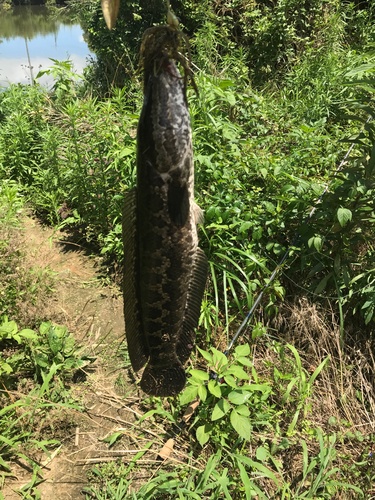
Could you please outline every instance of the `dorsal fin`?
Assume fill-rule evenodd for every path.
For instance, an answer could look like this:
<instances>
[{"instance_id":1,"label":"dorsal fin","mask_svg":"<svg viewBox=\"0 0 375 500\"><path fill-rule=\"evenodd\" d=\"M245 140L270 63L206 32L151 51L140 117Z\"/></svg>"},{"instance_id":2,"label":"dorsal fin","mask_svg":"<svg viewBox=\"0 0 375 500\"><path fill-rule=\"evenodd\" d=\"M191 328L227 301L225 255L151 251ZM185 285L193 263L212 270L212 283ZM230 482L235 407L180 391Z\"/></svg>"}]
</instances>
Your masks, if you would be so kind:
<instances>
[{"instance_id":1,"label":"dorsal fin","mask_svg":"<svg viewBox=\"0 0 375 500\"><path fill-rule=\"evenodd\" d=\"M136 199L137 191L135 187L126 194L123 208L122 223L122 228L124 248L123 281L124 310L125 322L125 331L127 340L129 356L133 369L136 371L140 370L145 364L149 357L147 344L141 321L141 313L138 286L140 281L139 278L138 247L137 240Z\"/></svg>"},{"instance_id":2,"label":"dorsal fin","mask_svg":"<svg viewBox=\"0 0 375 500\"><path fill-rule=\"evenodd\" d=\"M183 322L178 343L176 349L177 356L183 364L189 359L195 339L195 328L197 328L200 314L202 299L206 283L208 268L208 264L206 256L200 248L197 248L197 250L192 273L188 288L188 292L187 303L185 309Z\"/></svg>"}]
</instances>

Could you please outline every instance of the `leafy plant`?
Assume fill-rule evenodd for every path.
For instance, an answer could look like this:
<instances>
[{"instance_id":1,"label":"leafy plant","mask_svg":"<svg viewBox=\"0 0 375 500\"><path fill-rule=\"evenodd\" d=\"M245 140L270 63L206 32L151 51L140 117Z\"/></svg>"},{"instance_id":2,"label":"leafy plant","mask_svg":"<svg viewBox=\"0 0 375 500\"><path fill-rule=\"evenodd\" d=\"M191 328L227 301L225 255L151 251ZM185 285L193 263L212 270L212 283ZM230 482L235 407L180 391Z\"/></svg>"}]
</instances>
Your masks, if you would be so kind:
<instances>
[{"instance_id":1,"label":"leafy plant","mask_svg":"<svg viewBox=\"0 0 375 500\"><path fill-rule=\"evenodd\" d=\"M63 374L75 369L85 366L95 359L81 353L83 350L75 345L75 340L68 332L66 327L55 325L50 322L45 322L40 325L39 330L38 341L29 346L30 352L30 357L34 364L36 375L39 379L42 378L44 373L48 373L52 366L56 365L58 370Z\"/></svg>"},{"instance_id":2,"label":"leafy plant","mask_svg":"<svg viewBox=\"0 0 375 500\"><path fill-rule=\"evenodd\" d=\"M73 72L73 62L69 60L64 61L60 61L53 59L49 59L54 63L52 67L46 70L39 71L36 77L36 81L44 75L52 75L54 80L54 84L52 88L53 92L53 99L62 104L69 99L76 96L73 81L83 80L83 77Z\"/></svg>"},{"instance_id":3,"label":"leafy plant","mask_svg":"<svg viewBox=\"0 0 375 500\"><path fill-rule=\"evenodd\" d=\"M0 326L0 343L15 341L20 345L17 352L7 357L6 362L0 355L0 360L1 374L15 374L22 365L22 369L32 369L35 374L36 381L43 382L46 376L54 366L54 372L60 372L61 375L65 376L74 369L82 367L93 361L94 358L81 354L82 349L76 346L74 338L69 335L66 327L55 325L50 322L45 322L40 325L38 332L28 329L24 329L19 332L15 321L8 321L6 317Z\"/></svg>"},{"instance_id":4,"label":"leafy plant","mask_svg":"<svg viewBox=\"0 0 375 500\"><path fill-rule=\"evenodd\" d=\"M201 370L191 369L187 387L180 397L180 404L184 405L192 401L198 396L200 400L199 416L195 418L194 425L201 419L205 422L196 429L197 439L202 447L211 437L224 445L228 441L234 430L242 439L250 440L252 428L266 424L271 419L274 412L271 405L267 404L272 393L272 387L266 383L259 383L257 375L249 357L250 349L249 344L236 346L232 360L212 347L210 352L199 350L211 369L210 374ZM253 378L255 383L246 382L252 378L245 370L247 366L251 368ZM263 411L266 405L268 410Z\"/></svg>"}]
</instances>

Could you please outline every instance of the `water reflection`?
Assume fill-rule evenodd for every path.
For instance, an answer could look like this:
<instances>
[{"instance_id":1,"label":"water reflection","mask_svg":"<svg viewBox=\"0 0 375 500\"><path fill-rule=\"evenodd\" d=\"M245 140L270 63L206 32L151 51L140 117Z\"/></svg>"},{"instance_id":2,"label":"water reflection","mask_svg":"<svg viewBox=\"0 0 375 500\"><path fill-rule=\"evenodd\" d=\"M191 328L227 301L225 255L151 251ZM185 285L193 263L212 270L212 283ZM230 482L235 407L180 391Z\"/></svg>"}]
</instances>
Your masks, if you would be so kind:
<instances>
[{"instance_id":1,"label":"water reflection","mask_svg":"<svg viewBox=\"0 0 375 500\"><path fill-rule=\"evenodd\" d=\"M26 37L30 40L40 35L45 35L53 34L57 35L61 24L68 25L73 25L77 23L69 18L69 16L65 15L63 11L55 14L47 8L42 6L18 6L9 11L1 12L0 23L0 38L4 38L7 40L17 37Z\"/></svg>"},{"instance_id":2,"label":"water reflection","mask_svg":"<svg viewBox=\"0 0 375 500\"><path fill-rule=\"evenodd\" d=\"M7 82L18 83L27 83L31 82L27 50L29 51L32 70L35 77L40 69L46 69L54 64L49 59L65 60L69 59L73 61L75 72L82 73L86 63L86 58L90 53L83 37L83 32L79 25L64 15L51 15L47 8L39 6L20 6L9 12L2 13L0 19L0 59L0 85L7 85ZM39 84L50 86L53 82L52 77L45 75L40 79Z\"/></svg>"}]
</instances>

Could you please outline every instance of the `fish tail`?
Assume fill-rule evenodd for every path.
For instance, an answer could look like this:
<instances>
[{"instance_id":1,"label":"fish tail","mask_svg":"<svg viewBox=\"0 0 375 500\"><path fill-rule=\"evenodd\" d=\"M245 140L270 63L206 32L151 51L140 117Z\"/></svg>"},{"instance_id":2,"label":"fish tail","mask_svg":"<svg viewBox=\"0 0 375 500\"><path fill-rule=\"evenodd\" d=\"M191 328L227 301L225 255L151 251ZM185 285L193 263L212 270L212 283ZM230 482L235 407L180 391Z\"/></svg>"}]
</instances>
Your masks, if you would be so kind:
<instances>
[{"instance_id":1,"label":"fish tail","mask_svg":"<svg viewBox=\"0 0 375 500\"><path fill-rule=\"evenodd\" d=\"M161 397L165 397L174 396L181 392L186 382L186 376L185 371L177 357L176 360L171 366L159 366L153 365L149 362L144 370L140 385L143 391L149 395Z\"/></svg>"}]
</instances>

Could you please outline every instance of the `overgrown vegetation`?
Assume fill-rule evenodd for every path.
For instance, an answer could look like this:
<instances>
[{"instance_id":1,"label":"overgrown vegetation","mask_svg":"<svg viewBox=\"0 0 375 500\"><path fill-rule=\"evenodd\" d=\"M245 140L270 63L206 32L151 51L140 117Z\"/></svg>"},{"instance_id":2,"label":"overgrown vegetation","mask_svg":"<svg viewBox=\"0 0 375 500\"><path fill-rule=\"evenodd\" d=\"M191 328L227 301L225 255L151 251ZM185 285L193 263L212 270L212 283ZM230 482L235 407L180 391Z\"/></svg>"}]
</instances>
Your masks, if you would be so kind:
<instances>
[{"instance_id":1,"label":"overgrown vegetation","mask_svg":"<svg viewBox=\"0 0 375 500\"><path fill-rule=\"evenodd\" d=\"M201 311L200 326L188 384L179 399L163 401L155 397L144 400L139 429L154 421L182 446L184 464L173 470L166 469L131 492L135 466L143 451L127 466L98 466L93 470L87 498L137 498L371 498L373 488L372 453L375 395L371 380L375 366L372 353L375 303L373 239L375 160L374 113L374 6L370 3L281 0L273 3L231 2L181 2L172 5L190 35L198 96L189 89L196 172L196 200L205 212L205 223L200 232L200 242L209 259L211 272ZM4 213L17 202L20 191L44 222L71 229L77 237L93 242L109 262L122 262L121 219L124 194L135 182L136 129L143 98L140 81L135 72L140 37L146 27L162 21L166 8L163 2L123 3L115 31L106 30L98 2L71 2L99 59L77 83L70 61L53 61L54 88L49 92L39 87L12 86L0 95L0 178L4 179ZM23 359L44 380L81 359L66 347L67 335L49 324L49 334L39 346L40 355L29 344L38 334L14 332L30 349ZM248 329L227 357L222 353L261 290L265 293ZM13 292L14 279L4 280L7 301L2 313L18 323L18 289ZM185 408L197 395L202 403L182 432L176 427ZM269 278L290 248L277 279ZM355 144L338 172L337 168L350 145ZM123 436L117 431L110 439L110 447ZM318 199L317 211L309 216Z\"/></svg>"},{"instance_id":2,"label":"overgrown vegetation","mask_svg":"<svg viewBox=\"0 0 375 500\"><path fill-rule=\"evenodd\" d=\"M10 463L20 460L34 471L32 480L18 493L25 498L38 498L37 485L43 475L41 465L36 458L38 452L50 457L53 450L61 442L53 437L53 424L47 422L51 412L55 411L55 417L67 409L80 409L69 391L68 383L71 379L74 371L92 361L76 344L74 338L68 334L66 327L59 326L43 320L48 311L48 299L53 293L53 273L32 264L27 251L27 244L23 238L21 221L25 208L24 198L20 194L20 186L13 181L1 179L0 184L0 397L0 465L2 486L5 478L15 476ZM23 328L20 329L14 320L8 320L8 316L20 322Z\"/></svg>"}]
</instances>

